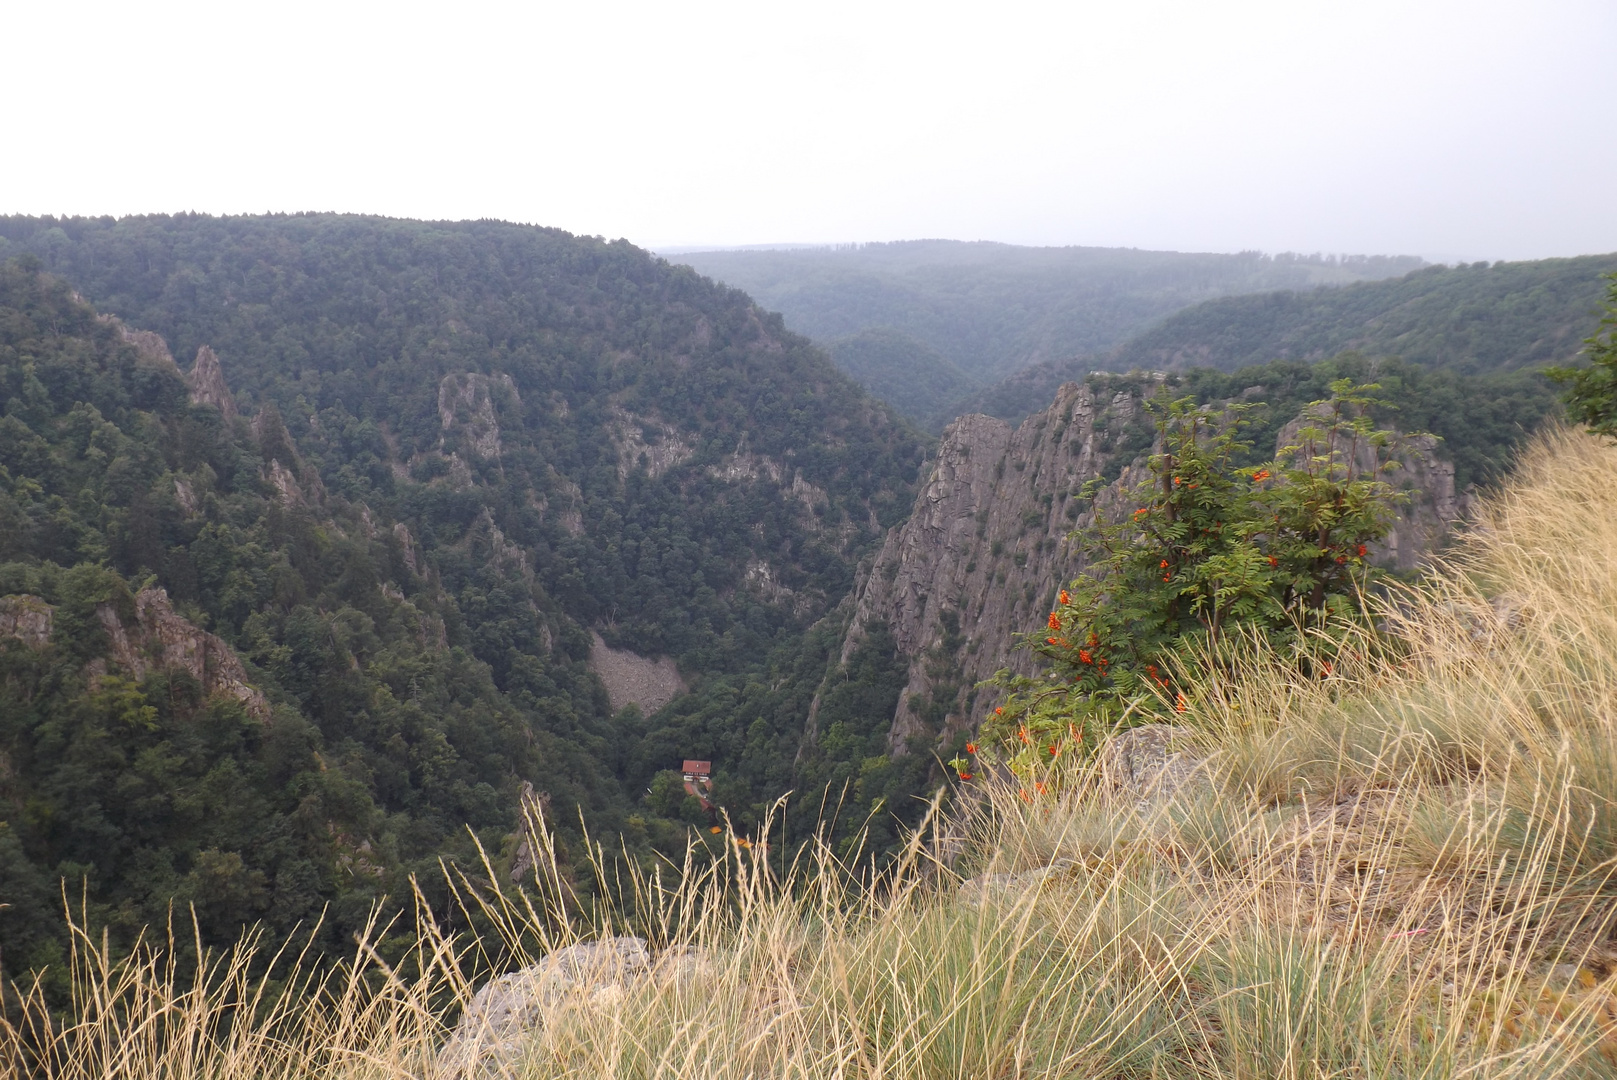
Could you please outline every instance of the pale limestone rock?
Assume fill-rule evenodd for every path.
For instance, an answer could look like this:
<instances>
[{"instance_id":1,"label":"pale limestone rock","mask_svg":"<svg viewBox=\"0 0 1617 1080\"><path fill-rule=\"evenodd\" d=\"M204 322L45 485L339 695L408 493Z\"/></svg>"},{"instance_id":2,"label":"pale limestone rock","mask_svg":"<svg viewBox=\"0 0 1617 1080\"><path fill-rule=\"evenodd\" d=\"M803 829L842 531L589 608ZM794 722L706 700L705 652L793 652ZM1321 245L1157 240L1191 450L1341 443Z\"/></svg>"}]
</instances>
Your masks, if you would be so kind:
<instances>
[{"instance_id":1,"label":"pale limestone rock","mask_svg":"<svg viewBox=\"0 0 1617 1080\"><path fill-rule=\"evenodd\" d=\"M674 427L654 418L638 415L614 406L608 425L608 431L617 453L617 470L621 480L637 469L644 468L649 476L656 478L690 458L695 452L692 443Z\"/></svg>"},{"instance_id":2,"label":"pale limestone rock","mask_svg":"<svg viewBox=\"0 0 1617 1080\"><path fill-rule=\"evenodd\" d=\"M486 460L498 460L501 452L500 433L495 408L497 399L504 397L519 405L521 400L513 380L506 374L457 373L446 376L439 383L438 407L442 428L445 433L458 432L464 445L473 453Z\"/></svg>"},{"instance_id":3,"label":"pale limestone rock","mask_svg":"<svg viewBox=\"0 0 1617 1080\"><path fill-rule=\"evenodd\" d=\"M565 1008L612 1009L621 1003L626 992L652 975L652 961L643 938L625 936L573 945L552 952L536 964L492 980L478 991L436 1059L434 1074L441 1080L461 1080L506 1074L519 1064L527 1042L543 1029L548 1017Z\"/></svg>"},{"instance_id":4,"label":"pale limestone rock","mask_svg":"<svg viewBox=\"0 0 1617 1080\"><path fill-rule=\"evenodd\" d=\"M1028 418L1018 428L984 415L963 415L946 428L932 464L927 466L909 520L888 532L883 548L861 576L840 658L846 664L872 624L887 623L910 673L889 730L888 749L895 758L907 754L911 738L941 740L978 725L992 690L980 691L971 716L964 709L969 690L1004 668L1034 675L1041 665L1033 651L1014 648L1017 635L1041 635L1058 590L1084 570L1086 559L1071 533L1094 525L1097 505L1110 516L1127 511L1129 497L1146 474L1144 458L1152 449L1123 441L1145 421L1139 386L1097 393L1089 384L1062 385L1049 409ZM1410 465L1391 480L1412 486L1414 497L1381 553L1384 561L1406 568L1423 559L1465 509L1465 497L1455 493L1453 468L1427 438L1402 439ZM921 714L942 680L957 685L940 730L933 730ZM1094 503L1073 502L1086 483L1108 472L1119 478L1098 492ZM950 658L941 656L948 620L957 620L960 645ZM810 709L804 747L817 738L818 696Z\"/></svg>"},{"instance_id":5,"label":"pale limestone rock","mask_svg":"<svg viewBox=\"0 0 1617 1080\"><path fill-rule=\"evenodd\" d=\"M1182 746L1187 733L1168 724L1149 724L1119 732L1107 741L1100 754L1102 776L1113 796L1122 801L1139 805L1165 801L1188 789L1206 786L1205 760Z\"/></svg>"},{"instance_id":6,"label":"pale limestone rock","mask_svg":"<svg viewBox=\"0 0 1617 1080\"><path fill-rule=\"evenodd\" d=\"M283 502L290 506L302 506L305 502L303 493L294 474L276 458L271 460L268 470L268 478Z\"/></svg>"},{"instance_id":7,"label":"pale limestone rock","mask_svg":"<svg viewBox=\"0 0 1617 1080\"><path fill-rule=\"evenodd\" d=\"M1075 864L1071 860L1061 859L1048 865L1021 872L984 874L961 883L957 890L957 898L966 906L977 907L994 902L1013 902L1029 892L1035 892L1070 872Z\"/></svg>"}]
</instances>

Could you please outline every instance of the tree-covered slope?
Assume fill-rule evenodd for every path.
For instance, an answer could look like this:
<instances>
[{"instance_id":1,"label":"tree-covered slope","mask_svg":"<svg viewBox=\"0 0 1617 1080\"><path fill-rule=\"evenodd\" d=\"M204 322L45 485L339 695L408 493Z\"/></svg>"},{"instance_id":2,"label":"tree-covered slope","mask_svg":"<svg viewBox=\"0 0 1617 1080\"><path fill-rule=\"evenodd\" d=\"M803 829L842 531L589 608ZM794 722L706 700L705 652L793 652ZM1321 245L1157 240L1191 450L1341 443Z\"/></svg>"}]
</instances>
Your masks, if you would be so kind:
<instances>
[{"instance_id":1,"label":"tree-covered slope","mask_svg":"<svg viewBox=\"0 0 1617 1080\"><path fill-rule=\"evenodd\" d=\"M1228 371L1244 365L1282 359L1313 360L1350 350L1377 356L1395 356L1430 367L1473 373L1514 370L1564 362L1573 357L1599 320L1604 275L1617 269L1617 254L1523 262L1429 267L1396 279L1355 284L1343 288L1277 292L1208 301L1170 317L1090 366L1122 371L1137 368L1164 370L1206 365Z\"/></svg>"},{"instance_id":2,"label":"tree-covered slope","mask_svg":"<svg viewBox=\"0 0 1617 1080\"><path fill-rule=\"evenodd\" d=\"M957 413L982 412L1014 422L1045 407L1061 383L1084 379L1092 371L1220 369L1224 371L1281 360L1314 361L1353 351L1372 358L1396 357L1431 368L1473 374L1513 371L1567 361L1598 323L1603 275L1617 268L1617 254L1505 264L1426 268L1401 278L1305 292L1287 291L1211 300L1171 316L1111 351L1039 363L971 393L952 407Z\"/></svg>"},{"instance_id":3,"label":"tree-covered slope","mask_svg":"<svg viewBox=\"0 0 1617 1080\"><path fill-rule=\"evenodd\" d=\"M315 215L253 218L6 219L0 314L6 408L0 457L0 593L18 612L48 605L55 624L43 640L4 633L0 798L0 928L8 968L52 958L58 877L88 880L95 910L127 930L162 919L169 897L197 900L212 935L260 918L283 930L335 900L328 941L340 946L374 895L405 892L405 875L469 851L468 826L501 858L526 784L547 795L557 827L623 835L632 852L681 844L691 808L656 781L683 757L711 757L726 806L746 829L761 805L805 779L792 770L806 710L837 637L816 626L851 587L857 561L907 508L921 451L915 433L744 296L626 245L499 223L436 224ZM612 706L591 662L592 638L637 655L674 657L691 692L654 715ZM264 706L250 709L167 661L169 642L208 632ZM100 319L75 291L197 364L185 375L158 341Z\"/></svg>"},{"instance_id":4,"label":"tree-covered slope","mask_svg":"<svg viewBox=\"0 0 1617 1080\"><path fill-rule=\"evenodd\" d=\"M890 404L923 429L938 430L953 416L951 407L979 385L978 380L967 374L932 347L904 333L886 328L871 328L828 343L827 350L835 364L877 398Z\"/></svg>"},{"instance_id":5,"label":"tree-covered slope","mask_svg":"<svg viewBox=\"0 0 1617 1080\"><path fill-rule=\"evenodd\" d=\"M814 249L680 253L670 257L751 294L763 307L784 313L788 327L825 343L877 327L894 329L927 344L974 379L998 379L1032 363L1110 348L1166 315L1203 300L1224 295L1352 282L1401 274L1422 265L1414 258L1333 259L1316 257L1186 253L1079 247L1037 248L999 244L930 240ZM889 399L901 409L913 408L909 401Z\"/></svg>"}]
</instances>

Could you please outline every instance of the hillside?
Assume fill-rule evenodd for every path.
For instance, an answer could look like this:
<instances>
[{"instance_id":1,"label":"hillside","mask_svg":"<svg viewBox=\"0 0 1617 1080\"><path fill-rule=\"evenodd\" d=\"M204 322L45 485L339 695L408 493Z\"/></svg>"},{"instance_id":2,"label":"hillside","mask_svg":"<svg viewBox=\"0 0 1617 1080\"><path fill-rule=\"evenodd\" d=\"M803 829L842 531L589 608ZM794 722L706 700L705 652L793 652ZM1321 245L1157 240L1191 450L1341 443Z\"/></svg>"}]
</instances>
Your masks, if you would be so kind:
<instances>
[{"instance_id":1,"label":"hillside","mask_svg":"<svg viewBox=\"0 0 1617 1080\"><path fill-rule=\"evenodd\" d=\"M335 902L324 942L340 948L377 894L406 894L408 877L470 852L467 828L506 862L527 784L576 842L580 807L590 828L643 852L681 850L695 803L666 783L682 757L712 758L723 803L741 826L789 786L804 715L838 635L818 626L852 586L857 562L907 510L920 451L914 434L747 298L626 245L499 223L438 224L313 215L257 218L6 219L0 329L6 395L0 533L5 664L0 804L28 809L0 814L0 931L9 968L59 958L60 937L40 929L58 907L54 878L88 879L93 912L125 933L161 923L170 897L196 900L209 941L260 918L279 933ZM223 698L209 673L230 669Z\"/></svg>"},{"instance_id":2,"label":"hillside","mask_svg":"<svg viewBox=\"0 0 1617 1080\"><path fill-rule=\"evenodd\" d=\"M1035 364L974 392L952 407L960 414L979 411L1014 422L1042 408L1062 383L1083 378L1091 371L1170 370L1209 367L1227 371L1278 360L1312 361L1351 351L1377 358L1396 357L1433 369L1484 375L1535 368L1569 360L1598 323L1604 275L1617 269L1617 255L1456 267L1429 267L1399 278L1310 291L1287 291L1210 300L1174 314L1108 352L1074 356Z\"/></svg>"},{"instance_id":3,"label":"hillside","mask_svg":"<svg viewBox=\"0 0 1617 1080\"><path fill-rule=\"evenodd\" d=\"M1339 284L1403 274L1421 265L1416 258L1329 259L1320 257L1206 254L1075 247L1035 248L999 244L930 240L829 248L679 253L669 258L749 293L765 308L783 313L788 327L821 342L832 342L874 329L896 332L932 349L973 380L983 384L1004 377L1028 365L1111 348L1165 316L1205 299L1234 294ZM892 386L886 399L909 416L928 415L927 399L941 392L934 384L920 384L905 393L902 385Z\"/></svg>"},{"instance_id":4,"label":"hillside","mask_svg":"<svg viewBox=\"0 0 1617 1080\"><path fill-rule=\"evenodd\" d=\"M1112 370L1162 370L1209 366L1225 370L1279 359L1314 360L1351 350L1471 374L1537 367L1569 361L1598 322L1604 288L1601 276L1617 270L1617 254L1526 262L1429 267L1396 279L1361 283L1340 289L1284 292L1213 300L1167 318L1159 325L1132 338L1096 365Z\"/></svg>"},{"instance_id":5,"label":"hillside","mask_svg":"<svg viewBox=\"0 0 1617 1080\"><path fill-rule=\"evenodd\" d=\"M254 945L220 955L198 979L157 940L139 964L107 969L93 933L76 974L84 1009L77 1025L0 1021L0 1068L58 1079L297 1076L665 1076L683 1078L1165 1077L1476 1077L1494 1080L1609 1076L1617 1056L1617 888L1613 882L1617 664L1617 450L1564 430L1536 441L1509 482L1477 507L1481 524L1453 552L1449 571L1407 588L1385 605L1386 636L1326 671L1259 649L1241 652L1213 678L1196 678L1177 720L1111 737L1092 755L1065 752L1028 783L996 772L997 746L976 749L985 767L952 786L950 804L874 889L828 846L775 873L756 847L731 846L720 874L695 858L652 878L627 874L614 901L577 915L541 860L532 907L496 880L465 880L457 909L499 914L473 930L441 912L390 930L421 963L390 969L362 951L359 978L254 982ZM495 957L494 970L468 980L457 959L472 954ZM32 1018L36 993L13 1015Z\"/></svg>"}]
</instances>

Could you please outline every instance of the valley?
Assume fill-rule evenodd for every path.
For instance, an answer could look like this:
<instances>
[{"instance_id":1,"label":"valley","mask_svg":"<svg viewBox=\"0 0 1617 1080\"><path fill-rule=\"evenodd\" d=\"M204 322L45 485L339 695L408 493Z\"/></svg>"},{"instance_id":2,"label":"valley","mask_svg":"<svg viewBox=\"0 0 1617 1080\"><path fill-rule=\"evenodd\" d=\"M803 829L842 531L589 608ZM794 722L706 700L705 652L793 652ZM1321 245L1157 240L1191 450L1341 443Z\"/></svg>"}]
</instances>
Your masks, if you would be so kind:
<instances>
[{"instance_id":1,"label":"valley","mask_svg":"<svg viewBox=\"0 0 1617 1080\"><path fill-rule=\"evenodd\" d=\"M1074 534L1128 499L1155 438L1143 402L1163 387L1211 406L1254 402L1252 464L1272 454L1299 413L1343 377L1387 388L1376 421L1423 438L1401 483L1411 496L1380 557L1410 573L1557 404L1533 365L1565 356L1574 313L1606 264L1593 260L1524 317L1535 351L1478 375L1458 362L1401 360L1382 349L1443 338L1442 305L1380 338L1377 304L1330 308L1337 326L1216 353L1220 312L1268 310L1262 297L1191 305L1108 354L1129 358L1170 332L1210 344L1152 372L1075 371L1033 363L1038 350L961 358L896 329L856 329L824 352L744 294L622 243L515 225L297 215L248 218L0 219L7 408L0 441L6 491L0 507L0 658L5 664L0 866L19 886L0 915L13 973L60 959L51 881L84 880L93 916L129 938L183 897L215 943L254 921L285 934L331 904L317 947L338 952L376 903L395 904L414 879L436 905L448 902L438 862L465 867L487 852L498 876L517 866L523 807L542 806L571 889L593 896L585 837L610 837L632 861L678 857L692 838L721 854L710 816L679 785L681 760L711 760L713 798L738 836L758 838L775 800L837 808L829 839L892 853L1002 692L986 680L1038 666L1017 639L1041 627L1058 591L1086 566ZM1328 280L1332 289L1281 295L1292 308L1448 279L1441 267L1389 278L1404 265L1088 253L1094 275L1123 268L1172 291L1087 330L1102 345L1207 291ZM1030 416L961 415L936 440L834 367L835 359L944 418L949 394L1022 364L1025 383L1063 373ZM786 849L808 842L821 821L803 812L781 828ZM962 275L953 288L995 298L1003 265L981 285ZM1533 271L1508 271L1505 289L1542 295Z\"/></svg>"}]
</instances>

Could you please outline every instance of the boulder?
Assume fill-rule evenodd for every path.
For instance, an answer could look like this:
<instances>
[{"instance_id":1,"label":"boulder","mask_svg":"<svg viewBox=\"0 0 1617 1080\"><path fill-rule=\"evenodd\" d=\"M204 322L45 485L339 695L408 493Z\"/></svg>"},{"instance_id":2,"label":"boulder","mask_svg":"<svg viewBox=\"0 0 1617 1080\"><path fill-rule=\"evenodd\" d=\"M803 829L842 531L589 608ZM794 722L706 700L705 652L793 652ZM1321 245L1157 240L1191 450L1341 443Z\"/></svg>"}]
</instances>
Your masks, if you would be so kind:
<instances>
[{"instance_id":1,"label":"boulder","mask_svg":"<svg viewBox=\"0 0 1617 1080\"><path fill-rule=\"evenodd\" d=\"M648 980L671 986L703 981L712 973L712 962L706 950L692 947L671 950L654 962L643 938L621 936L559 948L534 964L490 981L476 993L436 1060L434 1075L440 1080L467 1080L504 1075L515 1071L527 1044L543 1029L549 1017L568 1007L603 1010L615 1009L630 992Z\"/></svg>"},{"instance_id":2,"label":"boulder","mask_svg":"<svg viewBox=\"0 0 1617 1080\"><path fill-rule=\"evenodd\" d=\"M979 907L993 901L1013 901L1026 893L1039 890L1048 882L1065 874L1074 866L1072 860L1060 859L1048 865L1017 873L984 874L961 883L957 891L960 901L969 907Z\"/></svg>"},{"instance_id":3,"label":"boulder","mask_svg":"<svg viewBox=\"0 0 1617 1080\"><path fill-rule=\"evenodd\" d=\"M1189 785L1206 785L1208 781L1204 768L1205 760L1188 750L1175 748L1175 742L1189 734L1182 729L1166 724L1149 724L1116 733L1101 750L1101 773L1114 798L1141 805L1167 801Z\"/></svg>"}]
</instances>

